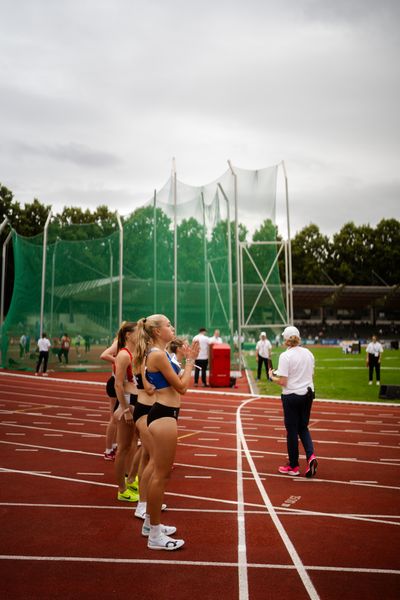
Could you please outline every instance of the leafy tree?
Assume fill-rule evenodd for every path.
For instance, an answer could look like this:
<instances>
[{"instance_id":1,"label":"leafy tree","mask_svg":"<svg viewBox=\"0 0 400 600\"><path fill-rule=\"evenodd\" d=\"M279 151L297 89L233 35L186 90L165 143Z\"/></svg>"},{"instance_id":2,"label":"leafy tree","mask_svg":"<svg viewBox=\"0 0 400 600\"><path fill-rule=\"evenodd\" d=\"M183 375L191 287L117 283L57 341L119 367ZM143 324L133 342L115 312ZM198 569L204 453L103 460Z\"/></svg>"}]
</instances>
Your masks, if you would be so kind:
<instances>
[{"instance_id":1,"label":"leafy tree","mask_svg":"<svg viewBox=\"0 0 400 600\"><path fill-rule=\"evenodd\" d=\"M194 218L190 218L182 221L178 228L177 234L178 250L178 277L179 281L204 281L204 234L204 226Z\"/></svg>"},{"instance_id":2,"label":"leafy tree","mask_svg":"<svg viewBox=\"0 0 400 600\"><path fill-rule=\"evenodd\" d=\"M124 222L124 249L125 265L128 273L138 278L153 279L155 275L154 270L154 209L152 205L136 209ZM171 220L161 209L156 208L156 242L157 264L157 278L167 280L173 278L173 234L170 228Z\"/></svg>"},{"instance_id":3,"label":"leafy tree","mask_svg":"<svg viewBox=\"0 0 400 600\"><path fill-rule=\"evenodd\" d=\"M373 236L373 229L368 225L362 225L358 227L351 221L343 226L339 232L333 236L331 256L331 272L335 283L340 284L366 285L371 284L371 276L373 268L374 245Z\"/></svg>"},{"instance_id":4,"label":"leafy tree","mask_svg":"<svg viewBox=\"0 0 400 600\"><path fill-rule=\"evenodd\" d=\"M375 228L373 236L373 248L372 267L375 283L384 281L390 285L394 285L400 283L400 222L395 219L382 219Z\"/></svg>"},{"instance_id":5,"label":"leafy tree","mask_svg":"<svg viewBox=\"0 0 400 600\"><path fill-rule=\"evenodd\" d=\"M326 271L327 263L330 252L330 245L328 237L321 233L318 226L314 224L310 224L297 233L291 242L292 262L292 275L294 284L327 284L329 276Z\"/></svg>"}]
</instances>

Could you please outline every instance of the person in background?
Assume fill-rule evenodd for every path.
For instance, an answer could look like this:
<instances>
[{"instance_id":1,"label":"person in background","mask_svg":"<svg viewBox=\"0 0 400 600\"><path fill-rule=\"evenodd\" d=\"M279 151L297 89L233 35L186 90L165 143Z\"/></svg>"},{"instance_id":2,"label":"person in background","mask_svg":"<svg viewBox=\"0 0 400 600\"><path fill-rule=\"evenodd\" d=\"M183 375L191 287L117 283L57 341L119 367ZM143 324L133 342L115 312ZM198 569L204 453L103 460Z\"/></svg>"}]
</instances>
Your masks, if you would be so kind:
<instances>
[{"instance_id":1,"label":"person in background","mask_svg":"<svg viewBox=\"0 0 400 600\"><path fill-rule=\"evenodd\" d=\"M27 332L26 337L25 354L29 356L30 350L30 342L31 338L29 332L28 334Z\"/></svg>"},{"instance_id":2,"label":"person in background","mask_svg":"<svg viewBox=\"0 0 400 600\"><path fill-rule=\"evenodd\" d=\"M378 341L377 336L373 335L371 341L368 345L366 351L367 354L366 359L366 364L369 369L369 385L373 385L373 375L374 369L376 374L376 385L380 386L380 374L381 356L383 352L383 348L380 342Z\"/></svg>"},{"instance_id":3,"label":"person in background","mask_svg":"<svg viewBox=\"0 0 400 600\"><path fill-rule=\"evenodd\" d=\"M212 337L209 338L209 344L222 343L222 339L220 336L220 331L219 329L215 329L215 330Z\"/></svg>"},{"instance_id":4,"label":"person in background","mask_svg":"<svg viewBox=\"0 0 400 600\"><path fill-rule=\"evenodd\" d=\"M296 476L300 475L299 462L299 445L298 438L300 438L306 454L307 464L305 475L308 479L315 475L318 464L314 451L314 447L308 427L314 394L313 374L314 370L314 356L309 350L300 346L301 340L299 331L296 327L288 326L282 333L287 350L280 354L278 368L275 374L271 368L269 372L271 381L283 387L281 396L284 414L284 422L287 433L288 465L278 467L280 473Z\"/></svg>"},{"instance_id":5,"label":"person in background","mask_svg":"<svg viewBox=\"0 0 400 600\"><path fill-rule=\"evenodd\" d=\"M84 337L85 347L85 353L86 353L90 352L91 346L91 340L90 335L86 334Z\"/></svg>"},{"instance_id":6,"label":"person in background","mask_svg":"<svg viewBox=\"0 0 400 600\"><path fill-rule=\"evenodd\" d=\"M257 374L257 381L259 381L261 377L262 367L264 363L265 369L267 379L269 379L268 370L272 368L272 363L271 356L272 346L270 342L267 338L265 332L261 332L259 341L257 342L256 347Z\"/></svg>"},{"instance_id":7,"label":"person in background","mask_svg":"<svg viewBox=\"0 0 400 600\"><path fill-rule=\"evenodd\" d=\"M25 356L26 337L26 335L24 334L22 334L19 341L19 357L22 358Z\"/></svg>"},{"instance_id":8,"label":"person in background","mask_svg":"<svg viewBox=\"0 0 400 600\"><path fill-rule=\"evenodd\" d=\"M49 354L49 349L51 346L51 341L47 338L47 334L43 331L41 338L38 339L37 345L39 352L39 357L37 362L35 375L37 376L39 372L42 361L43 363L43 376L48 376L47 369Z\"/></svg>"},{"instance_id":9,"label":"person in background","mask_svg":"<svg viewBox=\"0 0 400 600\"><path fill-rule=\"evenodd\" d=\"M79 334L78 333L75 339L75 347L77 358L80 358L81 356L80 350L81 344L83 340L82 336Z\"/></svg>"},{"instance_id":10,"label":"person in background","mask_svg":"<svg viewBox=\"0 0 400 600\"><path fill-rule=\"evenodd\" d=\"M68 359L69 351L71 343L71 339L66 332L65 332L61 338L61 347L59 355L59 362L62 363L62 358L64 355L65 364L68 364Z\"/></svg>"},{"instance_id":11,"label":"person in background","mask_svg":"<svg viewBox=\"0 0 400 600\"><path fill-rule=\"evenodd\" d=\"M133 418L134 406L137 400L137 388L134 377L132 365L132 354L134 350L134 334L136 327L136 322L130 322L124 321L119 329L117 337L117 350L113 367L115 378L115 389L117 400L114 407L114 414L117 424L117 451L115 459L115 473L118 486L117 499L121 501L136 502L139 497L137 490L129 480L131 466L137 449L137 434ZM125 477L128 470L128 478Z\"/></svg>"},{"instance_id":12,"label":"person in background","mask_svg":"<svg viewBox=\"0 0 400 600\"><path fill-rule=\"evenodd\" d=\"M108 391L107 393L110 399L110 417L106 429L106 445L104 453L104 459L107 461L114 461L116 456L117 446L116 438L117 436L117 424L114 418L114 410L116 399L115 384L111 392L113 393L112 397ZM118 342L118 338L116 337L112 344L101 353L100 359L111 363L113 369L115 363L115 359L117 352ZM115 383L115 377L112 369L112 375Z\"/></svg>"},{"instance_id":13,"label":"person in background","mask_svg":"<svg viewBox=\"0 0 400 600\"><path fill-rule=\"evenodd\" d=\"M200 328L198 334L194 337L192 341L197 343L198 342L200 349L197 359L195 361L195 365L199 368L195 368L194 379L194 384L197 388L199 377L199 373L201 370L201 376L202 382L204 387L208 387L206 376L208 364L209 352L209 346L210 342L208 337L206 334L206 328Z\"/></svg>"}]
</instances>

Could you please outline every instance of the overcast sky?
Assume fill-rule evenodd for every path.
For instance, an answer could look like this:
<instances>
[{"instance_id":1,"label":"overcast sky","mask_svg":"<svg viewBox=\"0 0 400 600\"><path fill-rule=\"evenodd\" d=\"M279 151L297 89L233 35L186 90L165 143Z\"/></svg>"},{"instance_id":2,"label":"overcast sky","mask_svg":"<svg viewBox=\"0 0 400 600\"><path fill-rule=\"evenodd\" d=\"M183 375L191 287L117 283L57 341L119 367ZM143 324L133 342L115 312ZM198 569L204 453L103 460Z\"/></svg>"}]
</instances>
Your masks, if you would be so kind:
<instances>
[{"instance_id":1,"label":"overcast sky","mask_svg":"<svg viewBox=\"0 0 400 600\"><path fill-rule=\"evenodd\" d=\"M399 53L400 2L396 0L105 0L0 0L0 182L10 188L22 205L36 197L57 212L67 205L93 209L103 203L125 215L147 201L168 179L175 156L179 180L199 186L214 180L227 169L227 158L240 168L257 169L285 161L289 182L292 233L314 221L324 233L333 234L346 222L376 224L381 218L400 218ZM278 223L281 231L283 210L278 209Z\"/></svg>"}]
</instances>

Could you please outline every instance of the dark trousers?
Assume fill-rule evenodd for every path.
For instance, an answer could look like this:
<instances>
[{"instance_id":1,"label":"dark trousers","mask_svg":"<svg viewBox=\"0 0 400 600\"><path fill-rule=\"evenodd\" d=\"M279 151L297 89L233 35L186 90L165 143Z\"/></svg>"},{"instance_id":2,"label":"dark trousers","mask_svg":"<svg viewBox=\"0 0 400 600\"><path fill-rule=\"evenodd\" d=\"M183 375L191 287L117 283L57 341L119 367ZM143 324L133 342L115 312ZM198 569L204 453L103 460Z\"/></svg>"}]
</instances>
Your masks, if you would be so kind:
<instances>
[{"instance_id":1,"label":"dark trousers","mask_svg":"<svg viewBox=\"0 0 400 600\"><path fill-rule=\"evenodd\" d=\"M39 372L42 361L43 361L43 373L47 372L47 367L49 355L49 351L40 351L38 361L36 367L36 373L38 373Z\"/></svg>"},{"instance_id":2,"label":"dark trousers","mask_svg":"<svg viewBox=\"0 0 400 600\"><path fill-rule=\"evenodd\" d=\"M272 367L272 362L269 358L261 357L259 354L258 358L257 371L257 379L261 378L262 367L264 363L265 367L265 368L267 379L269 379L268 371L270 367L271 369Z\"/></svg>"},{"instance_id":3,"label":"dark trousers","mask_svg":"<svg viewBox=\"0 0 400 600\"><path fill-rule=\"evenodd\" d=\"M376 376L376 381L380 383L380 365L379 358L372 354L368 354L369 377L369 381L373 381L373 374L375 368Z\"/></svg>"},{"instance_id":4,"label":"dark trousers","mask_svg":"<svg viewBox=\"0 0 400 600\"><path fill-rule=\"evenodd\" d=\"M292 394L281 395L284 414L284 421L287 434L287 445L289 461L290 466L293 468L299 465L299 449L298 438L300 438L306 454L307 460L314 452L314 447L308 427L313 399L311 394L302 395Z\"/></svg>"},{"instance_id":5,"label":"dark trousers","mask_svg":"<svg viewBox=\"0 0 400 600\"><path fill-rule=\"evenodd\" d=\"M59 361L61 364L62 360L62 356L64 356L65 362L67 365L68 363L68 359L69 349L60 349L58 357L59 357Z\"/></svg>"},{"instance_id":6,"label":"dark trousers","mask_svg":"<svg viewBox=\"0 0 400 600\"><path fill-rule=\"evenodd\" d=\"M208 365L208 359L196 359L194 364L201 368L199 369L195 368L194 379L195 384L197 384L198 383L200 370L201 370L201 377L203 385L207 385L206 378L206 373Z\"/></svg>"}]
</instances>

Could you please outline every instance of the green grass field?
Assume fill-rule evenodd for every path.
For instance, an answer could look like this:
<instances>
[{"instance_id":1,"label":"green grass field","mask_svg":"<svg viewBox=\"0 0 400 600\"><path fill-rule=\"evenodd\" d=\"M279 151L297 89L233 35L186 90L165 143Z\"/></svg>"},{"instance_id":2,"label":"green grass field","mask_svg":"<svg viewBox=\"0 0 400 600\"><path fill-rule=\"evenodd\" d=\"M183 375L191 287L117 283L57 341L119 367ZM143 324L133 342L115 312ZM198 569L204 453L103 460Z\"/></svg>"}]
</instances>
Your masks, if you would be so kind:
<instances>
[{"instance_id":1,"label":"green grass field","mask_svg":"<svg viewBox=\"0 0 400 600\"><path fill-rule=\"evenodd\" d=\"M366 357L364 348L361 355L344 355L340 347L334 348L315 348L310 345L309 349L315 357L315 375L314 379L316 396L318 398L367 401L375 401L386 402L379 399L379 388L375 383L371 386L368 385L368 370L366 366ZM387 350L383 352L381 367L381 384L393 384L400 385L400 351L392 350ZM263 371L260 383L257 381L259 393L280 396L280 387L267 381ZM257 372L254 352L246 352L247 365L252 371L255 380ZM273 348L272 360L275 369L278 365L279 355L285 348ZM400 400L390 400L399 404Z\"/></svg>"}]
</instances>

